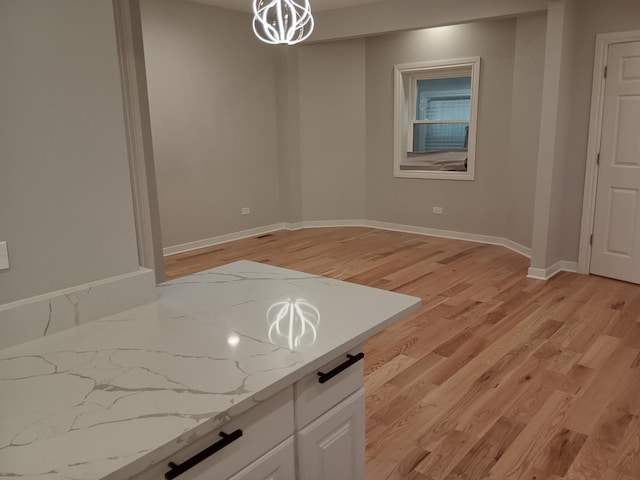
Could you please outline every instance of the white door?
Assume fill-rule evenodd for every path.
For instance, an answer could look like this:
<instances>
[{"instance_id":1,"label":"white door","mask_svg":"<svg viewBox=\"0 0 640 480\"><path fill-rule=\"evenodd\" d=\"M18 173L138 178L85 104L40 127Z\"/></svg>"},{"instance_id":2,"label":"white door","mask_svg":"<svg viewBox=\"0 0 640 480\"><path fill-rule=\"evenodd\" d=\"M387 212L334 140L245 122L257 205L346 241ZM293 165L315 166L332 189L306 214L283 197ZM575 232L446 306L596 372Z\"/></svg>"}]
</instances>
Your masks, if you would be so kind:
<instances>
[{"instance_id":1,"label":"white door","mask_svg":"<svg viewBox=\"0 0 640 480\"><path fill-rule=\"evenodd\" d=\"M290 438L264 455L240 472L228 480L295 480L295 456L293 438Z\"/></svg>"},{"instance_id":2,"label":"white door","mask_svg":"<svg viewBox=\"0 0 640 480\"><path fill-rule=\"evenodd\" d=\"M297 433L298 461L298 480L364 480L365 448L365 404L364 389L359 390Z\"/></svg>"},{"instance_id":3,"label":"white door","mask_svg":"<svg viewBox=\"0 0 640 480\"><path fill-rule=\"evenodd\" d=\"M595 274L640 284L640 42L611 44L608 53L601 142L590 272Z\"/></svg>"}]
</instances>

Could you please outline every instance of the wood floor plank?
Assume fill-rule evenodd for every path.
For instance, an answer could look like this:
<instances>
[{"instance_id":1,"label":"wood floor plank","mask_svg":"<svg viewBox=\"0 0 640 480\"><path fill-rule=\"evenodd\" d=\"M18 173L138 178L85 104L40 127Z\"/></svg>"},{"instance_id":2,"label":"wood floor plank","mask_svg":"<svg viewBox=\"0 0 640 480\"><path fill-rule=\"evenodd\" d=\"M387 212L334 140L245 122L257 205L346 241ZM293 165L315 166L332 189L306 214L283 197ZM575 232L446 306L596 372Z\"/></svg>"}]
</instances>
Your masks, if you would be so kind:
<instances>
[{"instance_id":1,"label":"wood floor plank","mask_svg":"<svg viewBox=\"0 0 640 480\"><path fill-rule=\"evenodd\" d=\"M563 478L546 471L538 469L539 468L532 467L520 476L518 480L561 480Z\"/></svg>"},{"instance_id":2,"label":"wood floor plank","mask_svg":"<svg viewBox=\"0 0 640 480\"><path fill-rule=\"evenodd\" d=\"M365 386L370 394L387 382L390 377L394 377L400 375L407 370L418 361L415 359L403 354L399 354L388 361L379 368L371 371L365 378ZM435 355L425 357L422 364L435 364L444 358ZM365 348L365 355L369 353L368 348ZM402 385L396 385L401 387Z\"/></svg>"},{"instance_id":3,"label":"wood floor plank","mask_svg":"<svg viewBox=\"0 0 640 480\"><path fill-rule=\"evenodd\" d=\"M602 480L637 480L637 478L628 476L624 474L611 470L610 470L605 473L605 476L597 478L602 478Z\"/></svg>"},{"instance_id":4,"label":"wood floor plank","mask_svg":"<svg viewBox=\"0 0 640 480\"><path fill-rule=\"evenodd\" d=\"M591 347L587 350L578 363L583 366L595 369L603 368L609 358L622 342L622 340L618 338L604 335L600 335L594 342Z\"/></svg>"},{"instance_id":5,"label":"wood floor plank","mask_svg":"<svg viewBox=\"0 0 640 480\"><path fill-rule=\"evenodd\" d=\"M546 459L549 455L548 450L550 442L559 434L568 411L574 401L574 397L563 392L554 392L527 425L496 464L490 471L490 479L495 480L518 480L532 465L544 471L546 467L538 459Z\"/></svg>"},{"instance_id":6,"label":"wood floor plank","mask_svg":"<svg viewBox=\"0 0 640 480\"><path fill-rule=\"evenodd\" d=\"M633 417L629 426L626 431L614 461L614 471L621 474L627 475L633 478L640 478L640 417Z\"/></svg>"},{"instance_id":7,"label":"wood floor plank","mask_svg":"<svg viewBox=\"0 0 640 480\"><path fill-rule=\"evenodd\" d=\"M506 380L496 387L488 390L477 402L459 416L456 428L475 436L481 436L499 420L511 408L518 402L523 402L531 407L531 399L528 395L525 400L521 399L523 392L527 391L532 383L542 383L536 376L540 373L542 360L531 356L520 365ZM510 418L503 421L511 421L515 416ZM516 421L521 422L523 417Z\"/></svg>"},{"instance_id":8,"label":"wood floor plank","mask_svg":"<svg viewBox=\"0 0 640 480\"><path fill-rule=\"evenodd\" d=\"M571 480L599 480L603 478L605 472L614 468L614 457L633 418L631 414L615 410L607 410L599 419L591 435L588 436L583 446L564 477Z\"/></svg>"},{"instance_id":9,"label":"wood floor plank","mask_svg":"<svg viewBox=\"0 0 640 480\"><path fill-rule=\"evenodd\" d=\"M522 431L526 425L503 417L499 419L473 447L452 470L445 480L472 480L486 477L491 469Z\"/></svg>"},{"instance_id":10,"label":"wood floor plank","mask_svg":"<svg viewBox=\"0 0 640 480\"><path fill-rule=\"evenodd\" d=\"M167 279L176 278L243 258L417 296L424 302L417 312L370 339L365 345L366 429L366 480L640 480L640 286L603 278L562 272L546 282L526 278L529 260L503 247L358 227L281 231L166 257Z\"/></svg>"},{"instance_id":11,"label":"wood floor plank","mask_svg":"<svg viewBox=\"0 0 640 480\"><path fill-rule=\"evenodd\" d=\"M446 381L463 367L472 361L483 351L487 344L487 340L481 337L473 336L464 343L461 344L457 350L431 370L430 377L431 384L441 385Z\"/></svg>"},{"instance_id":12,"label":"wood floor plank","mask_svg":"<svg viewBox=\"0 0 640 480\"><path fill-rule=\"evenodd\" d=\"M367 446L366 455L368 472L382 471L378 475L384 478L389 472L393 471L396 466L403 458L407 449L412 448L417 445L417 441L422 433L420 428L411 428L417 425L428 427L440 414L440 410L432 406L418 403L401 417L388 426L386 430L371 440L367 439Z\"/></svg>"},{"instance_id":13,"label":"wood floor plank","mask_svg":"<svg viewBox=\"0 0 640 480\"><path fill-rule=\"evenodd\" d=\"M574 432L565 428L563 428L552 437L547 445L543 450L543 454L537 457L535 464L541 469L559 477L564 477L580 451L587 438L586 435Z\"/></svg>"},{"instance_id":14,"label":"wood floor plank","mask_svg":"<svg viewBox=\"0 0 640 480\"><path fill-rule=\"evenodd\" d=\"M606 406L611 400L614 389L624 376L637 355L638 350L627 347L620 347L609 357L608 362L598 373L587 389L580 392L578 399L569 413L565 425L569 429L589 436L592 430L603 413Z\"/></svg>"},{"instance_id":15,"label":"wood floor plank","mask_svg":"<svg viewBox=\"0 0 640 480\"><path fill-rule=\"evenodd\" d=\"M433 352L426 355L405 368L394 376L387 376L388 380L388 383L400 388L405 387L414 382L419 378L424 375L437 365L443 362L445 358L436 353Z\"/></svg>"},{"instance_id":16,"label":"wood floor plank","mask_svg":"<svg viewBox=\"0 0 640 480\"><path fill-rule=\"evenodd\" d=\"M398 390L385 404L378 407L377 411L370 413L371 418L383 424L390 425L405 414L415 403L415 399L423 397L430 391L437 388L426 379L420 378L405 387Z\"/></svg>"},{"instance_id":17,"label":"wood floor plank","mask_svg":"<svg viewBox=\"0 0 640 480\"><path fill-rule=\"evenodd\" d=\"M446 434L435 448L431 449L430 454L419 464L415 468L415 470L436 480L444 480L455 467L475 445L477 439L463 432L453 429Z\"/></svg>"},{"instance_id":18,"label":"wood floor plank","mask_svg":"<svg viewBox=\"0 0 640 480\"><path fill-rule=\"evenodd\" d=\"M395 464L391 470L391 471L386 474L385 480L403 480L409 478L423 478L426 480L428 477L417 471L415 469L420 463L430 456L430 452L426 451L419 447L415 446L411 446L406 451L402 459Z\"/></svg>"},{"instance_id":19,"label":"wood floor plank","mask_svg":"<svg viewBox=\"0 0 640 480\"><path fill-rule=\"evenodd\" d=\"M555 381L549 381L550 374L545 374L544 371L537 374L531 383L530 381L520 393L516 393L516 397L512 402L508 409L504 412L504 416L519 423L528 424L538 412L553 393L557 391Z\"/></svg>"}]
</instances>

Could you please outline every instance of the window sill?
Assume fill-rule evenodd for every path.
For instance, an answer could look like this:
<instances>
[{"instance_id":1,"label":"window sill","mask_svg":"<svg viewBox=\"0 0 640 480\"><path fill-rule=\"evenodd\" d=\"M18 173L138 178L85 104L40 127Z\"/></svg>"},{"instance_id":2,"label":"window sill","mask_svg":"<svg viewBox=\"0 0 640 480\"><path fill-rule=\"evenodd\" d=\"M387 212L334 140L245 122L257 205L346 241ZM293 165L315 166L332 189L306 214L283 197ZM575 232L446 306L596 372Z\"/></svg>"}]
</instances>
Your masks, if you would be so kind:
<instances>
[{"instance_id":1,"label":"window sill","mask_svg":"<svg viewBox=\"0 0 640 480\"><path fill-rule=\"evenodd\" d=\"M444 180L453 180L472 181L474 180L474 176L473 172L438 171L412 170L411 167L404 166L404 167L394 170L394 177L399 178L435 179Z\"/></svg>"},{"instance_id":2,"label":"window sill","mask_svg":"<svg viewBox=\"0 0 640 480\"><path fill-rule=\"evenodd\" d=\"M465 149L458 151L436 152L431 153L425 152L408 152L405 159L400 166L401 170L439 171L458 172L467 173L468 153Z\"/></svg>"},{"instance_id":3,"label":"window sill","mask_svg":"<svg viewBox=\"0 0 640 480\"><path fill-rule=\"evenodd\" d=\"M408 152L401 163L397 164L394 169L394 176L401 178L415 178L438 179L461 180L474 180L474 175L472 171L468 171L468 166L464 166L468 155L468 151L449 151L451 152L421 153Z\"/></svg>"}]
</instances>

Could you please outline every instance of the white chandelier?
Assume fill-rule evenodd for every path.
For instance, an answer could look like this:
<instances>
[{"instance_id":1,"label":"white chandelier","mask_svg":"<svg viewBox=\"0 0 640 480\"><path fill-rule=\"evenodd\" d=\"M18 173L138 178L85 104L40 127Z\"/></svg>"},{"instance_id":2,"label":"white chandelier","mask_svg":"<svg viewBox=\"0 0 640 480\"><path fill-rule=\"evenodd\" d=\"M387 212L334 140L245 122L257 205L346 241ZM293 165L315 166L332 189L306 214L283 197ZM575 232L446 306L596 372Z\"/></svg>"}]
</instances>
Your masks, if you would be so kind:
<instances>
[{"instance_id":1,"label":"white chandelier","mask_svg":"<svg viewBox=\"0 0 640 480\"><path fill-rule=\"evenodd\" d=\"M253 10L254 14L253 27L256 36L264 42L271 44L285 44L292 45L307 39L313 30L314 24L309 0L253 0Z\"/></svg>"}]
</instances>

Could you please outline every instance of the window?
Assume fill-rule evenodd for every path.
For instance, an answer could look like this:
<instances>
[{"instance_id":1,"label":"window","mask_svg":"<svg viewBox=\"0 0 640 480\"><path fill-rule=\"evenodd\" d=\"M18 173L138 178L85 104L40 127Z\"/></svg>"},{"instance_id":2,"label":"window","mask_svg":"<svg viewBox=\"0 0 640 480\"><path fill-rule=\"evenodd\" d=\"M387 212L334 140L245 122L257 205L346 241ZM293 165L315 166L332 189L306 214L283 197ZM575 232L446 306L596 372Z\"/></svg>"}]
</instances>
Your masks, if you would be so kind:
<instances>
[{"instance_id":1,"label":"window","mask_svg":"<svg viewBox=\"0 0 640 480\"><path fill-rule=\"evenodd\" d=\"M480 61L479 57L463 59L400 65L395 66L395 143L394 176L399 177L430 178L473 180L475 171L475 151L478 86Z\"/></svg>"}]
</instances>

